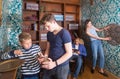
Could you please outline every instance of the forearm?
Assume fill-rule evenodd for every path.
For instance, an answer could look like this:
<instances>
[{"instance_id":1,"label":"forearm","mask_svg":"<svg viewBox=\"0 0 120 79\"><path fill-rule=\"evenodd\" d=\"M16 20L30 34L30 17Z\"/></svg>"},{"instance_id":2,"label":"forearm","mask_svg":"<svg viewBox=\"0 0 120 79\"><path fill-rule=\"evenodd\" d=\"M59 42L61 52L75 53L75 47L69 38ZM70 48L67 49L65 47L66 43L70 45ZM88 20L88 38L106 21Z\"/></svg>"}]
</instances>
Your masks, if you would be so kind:
<instances>
[{"instance_id":1,"label":"forearm","mask_svg":"<svg viewBox=\"0 0 120 79\"><path fill-rule=\"evenodd\" d=\"M69 59L72 55L72 54L67 53L65 54L60 58L56 60L58 65L62 64L63 63Z\"/></svg>"},{"instance_id":2,"label":"forearm","mask_svg":"<svg viewBox=\"0 0 120 79\"><path fill-rule=\"evenodd\" d=\"M44 55L44 56L48 57L49 53L49 51L50 50L46 49Z\"/></svg>"},{"instance_id":3,"label":"forearm","mask_svg":"<svg viewBox=\"0 0 120 79\"><path fill-rule=\"evenodd\" d=\"M72 55L72 46L70 42L69 44L65 45L66 52L63 56L56 60L58 64L59 65L63 63L69 59Z\"/></svg>"},{"instance_id":4,"label":"forearm","mask_svg":"<svg viewBox=\"0 0 120 79\"><path fill-rule=\"evenodd\" d=\"M86 32L88 36L89 36L96 39L100 39L100 37L94 35L88 32Z\"/></svg>"},{"instance_id":5,"label":"forearm","mask_svg":"<svg viewBox=\"0 0 120 79\"><path fill-rule=\"evenodd\" d=\"M48 58L50 46L49 42L47 42L47 46L45 51L44 56L47 56Z\"/></svg>"}]
</instances>

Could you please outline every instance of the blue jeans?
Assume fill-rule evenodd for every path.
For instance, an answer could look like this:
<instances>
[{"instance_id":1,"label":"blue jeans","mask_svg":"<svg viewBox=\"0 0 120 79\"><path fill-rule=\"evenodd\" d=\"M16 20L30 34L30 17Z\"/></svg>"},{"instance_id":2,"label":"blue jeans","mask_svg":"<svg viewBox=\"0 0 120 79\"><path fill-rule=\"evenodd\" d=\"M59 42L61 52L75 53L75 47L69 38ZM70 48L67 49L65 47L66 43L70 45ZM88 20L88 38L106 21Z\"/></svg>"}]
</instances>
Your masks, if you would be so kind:
<instances>
[{"instance_id":1,"label":"blue jeans","mask_svg":"<svg viewBox=\"0 0 120 79\"><path fill-rule=\"evenodd\" d=\"M70 58L76 61L75 70L73 73L73 77L77 78L79 74L82 64L83 63L82 56L76 55L74 55Z\"/></svg>"},{"instance_id":2,"label":"blue jeans","mask_svg":"<svg viewBox=\"0 0 120 79\"><path fill-rule=\"evenodd\" d=\"M67 79L68 74L69 70L69 64L64 64L66 65L62 65L53 69L49 70L45 70L44 68L43 72L43 78L41 79Z\"/></svg>"},{"instance_id":3,"label":"blue jeans","mask_svg":"<svg viewBox=\"0 0 120 79\"><path fill-rule=\"evenodd\" d=\"M100 58L99 66L100 68L104 68L104 53L101 41L99 40L93 40L95 41L91 41L91 45L93 56L93 62L92 63L94 64L92 64L94 68L96 66L96 62L98 57L98 53Z\"/></svg>"},{"instance_id":4,"label":"blue jeans","mask_svg":"<svg viewBox=\"0 0 120 79\"><path fill-rule=\"evenodd\" d=\"M39 74L34 74L32 75L22 75L22 79L39 79Z\"/></svg>"}]
</instances>

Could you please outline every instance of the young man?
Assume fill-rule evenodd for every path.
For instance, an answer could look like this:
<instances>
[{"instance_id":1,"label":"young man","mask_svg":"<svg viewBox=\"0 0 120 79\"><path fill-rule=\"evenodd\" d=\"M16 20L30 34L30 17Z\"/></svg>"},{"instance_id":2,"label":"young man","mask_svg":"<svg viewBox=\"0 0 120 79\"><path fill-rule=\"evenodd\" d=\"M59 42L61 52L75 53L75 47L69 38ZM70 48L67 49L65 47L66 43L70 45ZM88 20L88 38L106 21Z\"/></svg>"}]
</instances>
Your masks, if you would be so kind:
<instances>
[{"instance_id":1,"label":"young man","mask_svg":"<svg viewBox=\"0 0 120 79\"><path fill-rule=\"evenodd\" d=\"M57 23L55 19L54 15L50 14L45 14L41 20L45 27L49 32L47 34L47 47L44 55L45 57L47 56L49 60L49 62L47 61L43 61L43 59L41 58L39 58L40 63L42 64L42 68L46 69L44 71L43 79L67 79L68 74L69 70L69 59L72 55L72 46L71 37L68 31L59 25Z\"/></svg>"},{"instance_id":2,"label":"young man","mask_svg":"<svg viewBox=\"0 0 120 79\"><path fill-rule=\"evenodd\" d=\"M38 56L37 55L41 53L41 49L40 46L33 44L32 43L31 35L28 33L24 32L20 34L19 37L19 41L21 46L22 47L18 50L11 51L8 53L7 54L9 58L12 57L10 58L18 57L19 59L23 59L24 61L24 62L21 67L21 69L22 79L39 79L40 65L38 60Z\"/></svg>"},{"instance_id":3,"label":"young man","mask_svg":"<svg viewBox=\"0 0 120 79\"><path fill-rule=\"evenodd\" d=\"M106 38L100 37L99 37L96 31L100 32L101 31L109 29L107 28L109 27L102 28L104 29L99 29L93 26L91 20L87 19L89 20L86 20L86 32L88 36L89 36L91 41L91 45L93 56L92 69L91 71L93 74L96 66L97 57L99 56L97 56L99 52L100 60L99 68L100 67L99 73L100 73L105 76L109 76L103 71L104 65L104 53L102 45L101 40L109 40L112 38L108 37L104 37Z\"/></svg>"}]
</instances>

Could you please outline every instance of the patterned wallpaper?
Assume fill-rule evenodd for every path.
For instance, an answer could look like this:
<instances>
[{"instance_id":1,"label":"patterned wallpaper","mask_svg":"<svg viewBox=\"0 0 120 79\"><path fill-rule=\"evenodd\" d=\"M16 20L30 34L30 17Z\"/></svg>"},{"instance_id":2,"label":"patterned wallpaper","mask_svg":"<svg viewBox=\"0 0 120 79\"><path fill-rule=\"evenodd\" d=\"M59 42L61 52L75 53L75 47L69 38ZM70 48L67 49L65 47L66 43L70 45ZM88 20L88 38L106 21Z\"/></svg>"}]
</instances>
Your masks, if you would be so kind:
<instances>
[{"instance_id":1,"label":"patterned wallpaper","mask_svg":"<svg viewBox=\"0 0 120 79\"><path fill-rule=\"evenodd\" d=\"M120 0L104 0L106 1L100 0L92 0L94 1L92 6L91 4L90 6L90 2L89 1L91 0L81 0L82 18L82 24L83 22L82 26L84 27L84 22L85 20L90 18L92 20L93 24L94 25L99 28L100 28L112 23L119 24L120 24ZM103 41L103 45L105 53L105 58L106 62L105 65L105 69L119 77L120 77L120 45L114 46L105 41ZM104 33L101 33L98 35L103 36L104 36Z\"/></svg>"},{"instance_id":2,"label":"patterned wallpaper","mask_svg":"<svg viewBox=\"0 0 120 79\"><path fill-rule=\"evenodd\" d=\"M2 12L2 24L0 28L0 37L2 37L0 40L0 50L4 50L6 51L10 49L16 49L16 48L18 45L18 40L17 35L21 32L21 28L22 14L22 1L20 0L2 0L2 7L3 5Z\"/></svg>"},{"instance_id":3,"label":"patterned wallpaper","mask_svg":"<svg viewBox=\"0 0 120 79\"><path fill-rule=\"evenodd\" d=\"M0 51L6 50L6 48L9 49L16 49L16 48L18 45L18 40L17 36L21 31L22 13L22 0L2 0L3 2L2 7L3 5L2 14L2 24L0 28L0 38L1 36L0 43ZM105 0L103 3L102 0L94 0L93 6L92 4L91 6L89 0L81 0L82 17L82 21L83 23L86 19L90 18L95 26L98 27L103 27L111 23L113 23L120 24L120 0ZM114 46L113 46L108 43L104 41L103 42L103 43L105 54L106 61L105 66L106 69L119 77L120 77L120 45ZM102 33L99 35L104 36L104 34ZM12 48L7 48L8 46Z\"/></svg>"}]
</instances>

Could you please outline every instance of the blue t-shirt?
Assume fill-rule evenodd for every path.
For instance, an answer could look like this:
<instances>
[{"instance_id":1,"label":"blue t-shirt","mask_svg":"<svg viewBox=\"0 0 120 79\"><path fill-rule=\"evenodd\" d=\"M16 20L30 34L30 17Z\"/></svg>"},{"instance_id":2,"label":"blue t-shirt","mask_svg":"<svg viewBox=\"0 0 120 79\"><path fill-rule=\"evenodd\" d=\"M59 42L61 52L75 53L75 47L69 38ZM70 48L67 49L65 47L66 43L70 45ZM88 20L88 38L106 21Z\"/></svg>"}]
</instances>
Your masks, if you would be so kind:
<instances>
[{"instance_id":1,"label":"blue t-shirt","mask_svg":"<svg viewBox=\"0 0 120 79\"><path fill-rule=\"evenodd\" d=\"M67 43L71 42L71 37L69 33L66 29L63 29L55 35L54 36L53 32L48 32L47 35L47 39L50 44L50 48L49 57L54 61L58 59L66 53L65 49L64 44ZM64 62L67 63L67 62L68 61Z\"/></svg>"}]
</instances>

